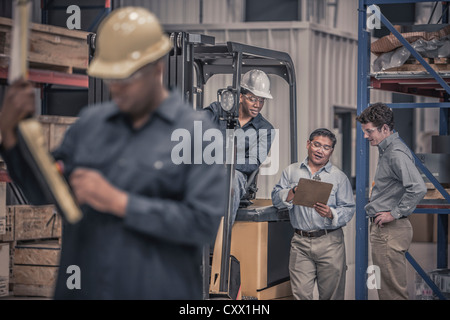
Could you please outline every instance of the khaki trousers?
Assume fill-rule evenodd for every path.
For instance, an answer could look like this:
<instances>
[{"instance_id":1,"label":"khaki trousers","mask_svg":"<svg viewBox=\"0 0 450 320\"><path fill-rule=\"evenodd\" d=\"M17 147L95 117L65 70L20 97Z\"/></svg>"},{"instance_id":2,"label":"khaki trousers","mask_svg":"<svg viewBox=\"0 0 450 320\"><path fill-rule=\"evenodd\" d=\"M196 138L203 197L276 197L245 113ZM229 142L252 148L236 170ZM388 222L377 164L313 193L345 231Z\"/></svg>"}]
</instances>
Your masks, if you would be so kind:
<instances>
[{"instance_id":1,"label":"khaki trousers","mask_svg":"<svg viewBox=\"0 0 450 320\"><path fill-rule=\"evenodd\" d=\"M345 295L346 261L344 237L342 228L317 238L310 238L301 236L295 233L291 241L290 261L289 265L291 285L294 297L299 300L312 300L315 281L317 283L320 300L343 300Z\"/></svg>"},{"instance_id":2,"label":"khaki trousers","mask_svg":"<svg viewBox=\"0 0 450 320\"><path fill-rule=\"evenodd\" d=\"M373 264L380 268L380 283L378 293L380 300L401 300L408 299L406 261L405 252L409 249L412 239L413 232L411 224L408 218L395 220L380 227L372 223L370 227L370 238L372 249L372 256Z\"/></svg>"}]
</instances>

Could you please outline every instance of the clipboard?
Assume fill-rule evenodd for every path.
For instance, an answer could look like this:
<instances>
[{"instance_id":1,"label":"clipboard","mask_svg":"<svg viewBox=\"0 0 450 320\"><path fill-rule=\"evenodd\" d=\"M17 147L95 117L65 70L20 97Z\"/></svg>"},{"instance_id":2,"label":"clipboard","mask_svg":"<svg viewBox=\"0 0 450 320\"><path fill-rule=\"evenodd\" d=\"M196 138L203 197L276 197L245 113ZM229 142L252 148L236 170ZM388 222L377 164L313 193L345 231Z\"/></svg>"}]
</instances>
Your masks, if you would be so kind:
<instances>
[{"instance_id":1,"label":"clipboard","mask_svg":"<svg viewBox=\"0 0 450 320\"><path fill-rule=\"evenodd\" d=\"M293 202L294 205L299 205L309 207L313 207L317 202L327 204L331 191L333 187L333 184L305 178L300 178L294 197Z\"/></svg>"}]
</instances>

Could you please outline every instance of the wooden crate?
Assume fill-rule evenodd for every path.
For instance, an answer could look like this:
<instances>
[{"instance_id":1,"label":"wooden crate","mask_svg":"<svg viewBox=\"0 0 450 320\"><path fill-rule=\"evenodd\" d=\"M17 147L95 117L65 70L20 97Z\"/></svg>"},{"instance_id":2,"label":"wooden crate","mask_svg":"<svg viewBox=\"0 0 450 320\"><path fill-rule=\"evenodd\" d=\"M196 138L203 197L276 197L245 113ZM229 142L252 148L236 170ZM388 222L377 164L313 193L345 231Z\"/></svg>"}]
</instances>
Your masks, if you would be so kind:
<instances>
[{"instance_id":1,"label":"wooden crate","mask_svg":"<svg viewBox=\"0 0 450 320\"><path fill-rule=\"evenodd\" d=\"M61 237L62 233L62 224L61 217L57 212L55 205L34 206L26 205L15 205L13 206L8 206L7 219L6 227L7 231L5 235L3 235L2 241L12 241L33 240L53 238L57 239Z\"/></svg>"},{"instance_id":2,"label":"wooden crate","mask_svg":"<svg viewBox=\"0 0 450 320\"><path fill-rule=\"evenodd\" d=\"M31 68L37 68L68 73L72 73L73 69L79 69L86 70L89 62L89 49L87 41L88 32L76 30L70 30L66 28L40 24L32 23L30 33L30 45L28 59ZM0 67L8 67L11 47L11 38L12 20L8 18L0 17Z\"/></svg>"},{"instance_id":3,"label":"wooden crate","mask_svg":"<svg viewBox=\"0 0 450 320\"><path fill-rule=\"evenodd\" d=\"M49 151L53 150L60 145L67 130L72 124L76 122L78 118L77 117L55 116L43 115L38 117L39 122L42 124L43 129L46 140L45 142Z\"/></svg>"},{"instance_id":4,"label":"wooden crate","mask_svg":"<svg viewBox=\"0 0 450 320\"><path fill-rule=\"evenodd\" d=\"M424 198L424 199L428 200L435 199L444 199L444 196L436 189L434 188L430 189L431 188L427 189L427 192ZM445 189L450 195L450 188L445 188Z\"/></svg>"},{"instance_id":5,"label":"wooden crate","mask_svg":"<svg viewBox=\"0 0 450 320\"><path fill-rule=\"evenodd\" d=\"M59 265L60 251L61 249L58 241L43 241L41 242L25 243L17 244L15 247L13 272L14 286L14 296L28 296L51 297L53 296Z\"/></svg>"},{"instance_id":6,"label":"wooden crate","mask_svg":"<svg viewBox=\"0 0 450 320\"><path fill-rule=\"evenodd\" d=\"M9 295L9 283L10 263L10 248L9 243L0 243L0 297Z\"/></svg>"}]
</instances>

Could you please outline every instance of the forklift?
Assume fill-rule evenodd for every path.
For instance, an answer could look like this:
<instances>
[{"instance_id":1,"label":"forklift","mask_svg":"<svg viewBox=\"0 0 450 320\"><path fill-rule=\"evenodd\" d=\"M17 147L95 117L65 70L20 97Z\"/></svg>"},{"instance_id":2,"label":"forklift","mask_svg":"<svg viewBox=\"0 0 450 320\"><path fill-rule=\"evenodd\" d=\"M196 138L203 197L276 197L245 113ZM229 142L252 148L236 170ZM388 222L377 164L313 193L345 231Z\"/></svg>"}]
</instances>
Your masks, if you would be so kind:
<instances>
[{"instance_id":1,"label":"forklift","mask_svg":"<svg viewBox=\"0 0 450 320\"><path fill-rule=\"evenodd\" d=\"M257 184L259 169L252 173L248 178L245 195L241 200L235 223L231 226L231 218L235 165L235 161L226 161L227 177L227 194L228 200L213 249L209 244L204 246L202 263L203 283L203 299L258 299L263 300L288 298L292 296L288 270L290 246L293 230L289 220L289 213L287 209L279 210L272 206L271 200L256 200ZM166 69L163 79L165 87L178 89L184 100L198 110L204 109L205 86L214 75L227 75L232 77L231 83L225 87L216 88L217 98L222 108L220 118L227 123L227 129L234 129L238 120L241 75L253 69L263 70L267 75L277 75L287 83L289 88L290 144L290 163L297 162L297 137L296 78L294 66L291 58L287 53L230 41L216 45L214 36L175 31L170 33L173 49L166 58ZM89 78L89 104L98 103L109 98L109 92L100 79ZM230 133L226 138L231 151L230 157L235 157L235 137ZM95 35L88 37L92 56L95 49Z\"/></svg>"}]
</instances>

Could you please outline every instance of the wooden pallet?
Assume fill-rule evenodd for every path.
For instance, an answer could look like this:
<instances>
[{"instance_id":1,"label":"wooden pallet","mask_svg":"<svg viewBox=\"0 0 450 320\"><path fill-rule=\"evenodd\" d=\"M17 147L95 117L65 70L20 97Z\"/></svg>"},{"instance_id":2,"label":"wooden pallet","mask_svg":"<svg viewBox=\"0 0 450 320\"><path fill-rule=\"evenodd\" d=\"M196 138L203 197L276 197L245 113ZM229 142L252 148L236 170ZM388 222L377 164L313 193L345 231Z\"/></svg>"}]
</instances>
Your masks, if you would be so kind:
<instances>
[{"instance_id":1,"label":"wooden pallet","mask_svg":"<svg viewBox=\"0 0 450 320\"><path fill-rule=\"evenodd\" d=\"M425 200L436 199L444 199L443 195L436 189L432 183L426 183L427 188L427 192L425 196L424 197ZM447 184L445 184L441 186L450 194L450 186Z\"/></svg>"},{"instance_id":2,"label":"wooden pallet","mask_svg":"<svg viewBox=\"0 0 450 320\"><path fill-rule=\"evenodd\" d=\"M76 69L86 70L89 62L89 49L87 41L88 32L81 31L48 25L37 24L33 23L30 31L30 45L28 59L30 68L50 70L67 73L71 73ZM9 66L9 59L11 47L11 40L12 20L4 17L0 17L0 66L5 68Z\"/></svg>"},{"instance_id":3,"label":"wooden pallet","mask_svg":"<svg viewBox=\"0 0 450 320\"><path fill-rule=\"evenodd\" d=\"M385 70L386 71L391 71L395 72L398 71L404 71L417 72L426 71L425 67L419 62L417 60L413 59L412 60L408 60L406 63L399 67L390 68ZM448 58L438 58L434 59L430 58L424 58L425 62L426 60L434 70L439 72L440 71L450 71L450 59Z\"/></svg>"}]
</instances>

